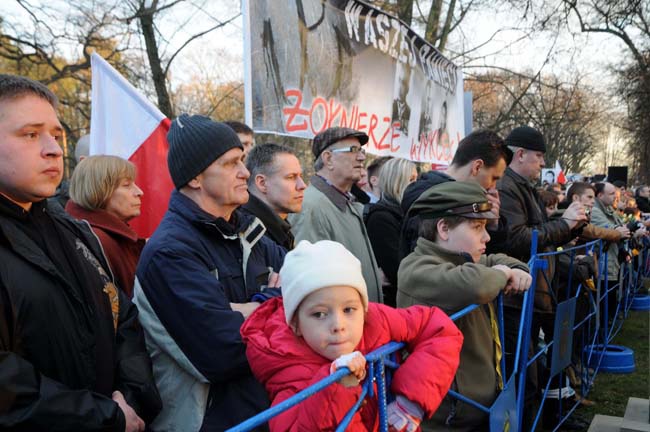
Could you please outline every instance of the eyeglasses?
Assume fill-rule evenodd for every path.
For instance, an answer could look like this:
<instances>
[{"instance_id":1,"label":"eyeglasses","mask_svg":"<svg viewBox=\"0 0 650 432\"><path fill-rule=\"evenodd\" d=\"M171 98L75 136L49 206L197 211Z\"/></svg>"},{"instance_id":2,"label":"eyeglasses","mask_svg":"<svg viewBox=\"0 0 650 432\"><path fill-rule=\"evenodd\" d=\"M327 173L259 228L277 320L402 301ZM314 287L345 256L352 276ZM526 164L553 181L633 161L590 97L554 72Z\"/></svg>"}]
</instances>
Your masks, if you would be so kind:
<instances>
[{"instance_id":1,"label":"eyeglasses","mask_svg":"<svg viewBox=\"0 0 650 432\"><path fill-rule=\"evenodd\" d=\"M359 146L351 146L347 147L339 148L328 150L332 153L360 153L364 155L366 154L366 150L363 148Z\"/></svg>"}]
</instances>

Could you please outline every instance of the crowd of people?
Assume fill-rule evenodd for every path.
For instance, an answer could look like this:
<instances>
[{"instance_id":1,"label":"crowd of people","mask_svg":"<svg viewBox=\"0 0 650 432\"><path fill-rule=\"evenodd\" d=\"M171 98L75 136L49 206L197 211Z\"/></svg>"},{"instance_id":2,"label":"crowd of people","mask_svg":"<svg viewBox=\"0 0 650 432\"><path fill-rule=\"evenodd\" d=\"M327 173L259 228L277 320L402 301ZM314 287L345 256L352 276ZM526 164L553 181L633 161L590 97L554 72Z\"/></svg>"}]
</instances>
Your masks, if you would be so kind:
<instances>
[{"instance_id":1,"label":"crowd of people","mask_svg":"<svg viewBox=\"0 0 650 432\"><path fill-rule=\"evenodd\" d=\"M512 372L524 292L531 288L532 278L528 266L534 229L538 232L538 253L601 238L608 255L607 284L617 284L621 264L629 260L624 243L638 241L647 234L650 187L580 182L538 188L547 142L540 132L526 125L513 129L505 139L490 130L477 130L462 139L448 169L418 173L417 165L401 158L377 157L366 167L366 133L343 127L331 127L316 135L311 144L315 175L307 181L294 150L274 143L256 144L253 131L241 122L219 122L201 115L182 114L170 123L167 168L175 187L163 220L150 239L140 239L127 223L141 213L143 191L138 187L135 165L116 156L80 156L70 181L63 184L62 126L56 115L57 98L48 88L28 78L0 74L0 427L4 430L143 431L223 431L284 400L344 366L351 371L345 379L270 421L260 430L333 430L359 397L366 374L365 354L390 341L405 342L406 354L390 385L396 399L388 405L388 421L393 431L487 431L488 414L447 395L450 388L488 407L494 402L506 380L501 358ZM542 333L548 342L553 336L553 318L560 294L550 281L591 286L597 276L592 256L586 255L577 263L585 268L578 281L566 280L567 262L551 257L537 279L533 327L529 338L531 352ZM349 430L376 430L378 419L376 393L354 416ZM539 380L549 368L540 361L528 374L529 407L539 402ZM499 329L495 298L504 293L504 329ZM474 303L481 306L452 323L448 316ZM565 384L557 382L553 408L575 393L559 391ZM555 422L557 410L549 409L544 420Z\"/></svg>"}]
</instances>

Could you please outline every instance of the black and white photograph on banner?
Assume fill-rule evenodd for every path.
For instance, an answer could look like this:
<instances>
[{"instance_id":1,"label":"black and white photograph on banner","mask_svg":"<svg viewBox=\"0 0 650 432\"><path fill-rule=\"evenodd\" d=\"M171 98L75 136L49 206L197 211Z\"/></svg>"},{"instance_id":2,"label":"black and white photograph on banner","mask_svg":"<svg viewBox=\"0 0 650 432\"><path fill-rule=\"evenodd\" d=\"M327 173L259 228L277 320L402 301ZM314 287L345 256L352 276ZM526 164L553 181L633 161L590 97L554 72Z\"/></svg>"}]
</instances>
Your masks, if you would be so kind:
<instances>
[{"instance_id":1,"label":"black and white photograph on banner","mask_svg":"<svg viewBox=\"0 0 650 432\"><path fill-rule=\"evenodd\" d=\"M556 183L556 174L555 170L551 168L552 169L542 169L542 173L541 177L542 185L546 186L549 185Z\"/></svg>"},{"instance_id":2,"label":"black and white photograph on banner","mask_svg":"<svg viewBox=\"0 0 650 432\"><path fill-rule=\"evenodd\" d=\"M244 17L250 49L245 60L246 79L245 84L250 100L246 105L247 118L255 131L308 138L331 126L347 126L369 134L368 153L396 156L418 161L448 166L460 140L465 136L465 122L463 111L463 80L461 70L399 20L388 14L363 2L355 0L303 0L296 2L280 3L269 0L249 1L248 16Z\"/></svg>"}]
</instances>

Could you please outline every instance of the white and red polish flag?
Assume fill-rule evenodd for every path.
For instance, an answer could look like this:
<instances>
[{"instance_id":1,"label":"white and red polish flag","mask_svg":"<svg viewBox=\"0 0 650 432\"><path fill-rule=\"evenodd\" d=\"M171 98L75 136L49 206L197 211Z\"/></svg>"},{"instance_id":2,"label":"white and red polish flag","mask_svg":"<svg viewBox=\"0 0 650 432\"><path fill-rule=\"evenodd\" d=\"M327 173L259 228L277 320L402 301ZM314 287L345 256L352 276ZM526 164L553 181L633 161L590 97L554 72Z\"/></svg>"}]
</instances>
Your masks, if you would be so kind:
<instances>
[{"instance_id":1,"label":"white and red polish flag","mask_svg":"<svg viewBox=\"0 0 650 432\"><path fill-rule=\"evenodd\" d=\"M559 160L556 160L556 163L554 169L556 181L561 184L566 184L567 180L565 175L560 165Z\"/></svg>"},{"instance_id":2,"label":"white and red polish flag","mask_svg":"<svg viewBox=\"0 0 650 432\"><path fill-rule=\"evenodd\" d=\"M141 215L133 219L129 224L141 237L149 238L160 222L167 208L170 195L174 187L167 167L168 143L166 137L171 121L166 117L118 72L98 54L93 53L91 57L92 79L90 154L95 155L105 154L119 156L132 162L137 167L136 182L144 193L142 200Z\"/></svg>"}]
</instances>

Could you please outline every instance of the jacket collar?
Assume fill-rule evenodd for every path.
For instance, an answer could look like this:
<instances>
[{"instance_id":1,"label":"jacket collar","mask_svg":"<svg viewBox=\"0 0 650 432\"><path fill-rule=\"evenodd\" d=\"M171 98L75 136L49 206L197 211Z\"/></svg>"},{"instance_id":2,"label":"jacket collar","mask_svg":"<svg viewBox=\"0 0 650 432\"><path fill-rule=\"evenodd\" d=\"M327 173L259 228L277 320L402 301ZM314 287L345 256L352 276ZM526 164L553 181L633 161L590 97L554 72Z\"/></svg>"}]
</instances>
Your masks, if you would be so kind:
<instances>
[{"instance_id":1,"label":"jacket collar","mask_svg":"<svg viewBox=\"0 0 650 432\"><path fill-rule=\"evenodd\" d=\"M434 255L439 257L446 261L456 265L460 265L474 262L472 258L468 253L451 251L442 247L435 243L420 236L417 241L415 252L421 255L428 256Z\"/></svg>"},{"instance_id":2,"label":"jacket collar","mask_svg":"<svg viewBox=\"0 0 650 432\"><path fill-rule=\"evenodd\" d=\"M598 207L605 215L609 216L613 216L614 214L614 209L610 206L605 206L599 198L596 198L595 201L594 205Z\"/></svg>"},{"instance_id":3,"label":"jacket collar","mask_svg":"<svg viewBox=\"0 0 650 432\"><path fill-rule=\"evenodd\" d=\"M92 227L98 228L126 238L134 242L138 240L138 236L136 232L131 229L129 225L112 214L104 210L87 210L71 200L69 200L66 205L65 209L69 214L78 219L82 219L88 221Z\"/></svg>"},{"instance_id":4,"label":"jacket collar","mask_svg":"<svg viewBox=\"0 0 650 432\"><path fill-rule=\"evenodd\" d=\"M214 216L200 208L193 200L177 190L173 190L170 200L169 210L202 229L206 229L212 232L217 231L224 239L235 240L241 236L252 245L256 243L263 235L266 230L257 218L244 214L241 210L237 209L232 213L231 221L227 221L221 217L215 218Z\"/></svg>"},{"instance_id":5,"label":"jacket collar","mask_svg":"<svg viewBox=\"0 0 650 432\"><path fill-rule=\"evenodd\" d=\"M512 178L514 182L527 186L528 188L532 188L531 183L529 180L517 173L509 167L507 167L506 170L506 174Z\"/></svg>"},{"instance_id":6,"label":"jacket collar","mask_svg":"<svg viewBox=\"0 0 650 432\"><path fill-rule=\"evenodd\" d=\"M43 208L45 203L42 201L33 203L29 211L27 211L21 207L4 196L0 194L0 213L13 219L20 220L26 220L29 216L30 212L32 213Z\"/></svg>"},{"instance_id":7,"label":"jacket collar","mask_svg":"<svg viewBox=\"0 0 650 432\"><path fill-rule=\"evenodd\" d=\"M346 208L348 203L351 199L350 197L346 197L344 193L340 191L333 186L322 177L318 175L313 175L310 181L311 185L324 194L339 210L343 212Z\"/></svg>"},{"instance_id":8,"label":"jacket collar","mask_svg":"<svg viewBox=\"0 0 650 432\"><path fill-rule=\"evenodd\" d=\"M259 218L270 232L281 232L285 234L291 230L291 226L287 221L283 219L276 213L262 200L249 192L249 201L242 206L242 209Z\"/></svg>"}]
</instances>

